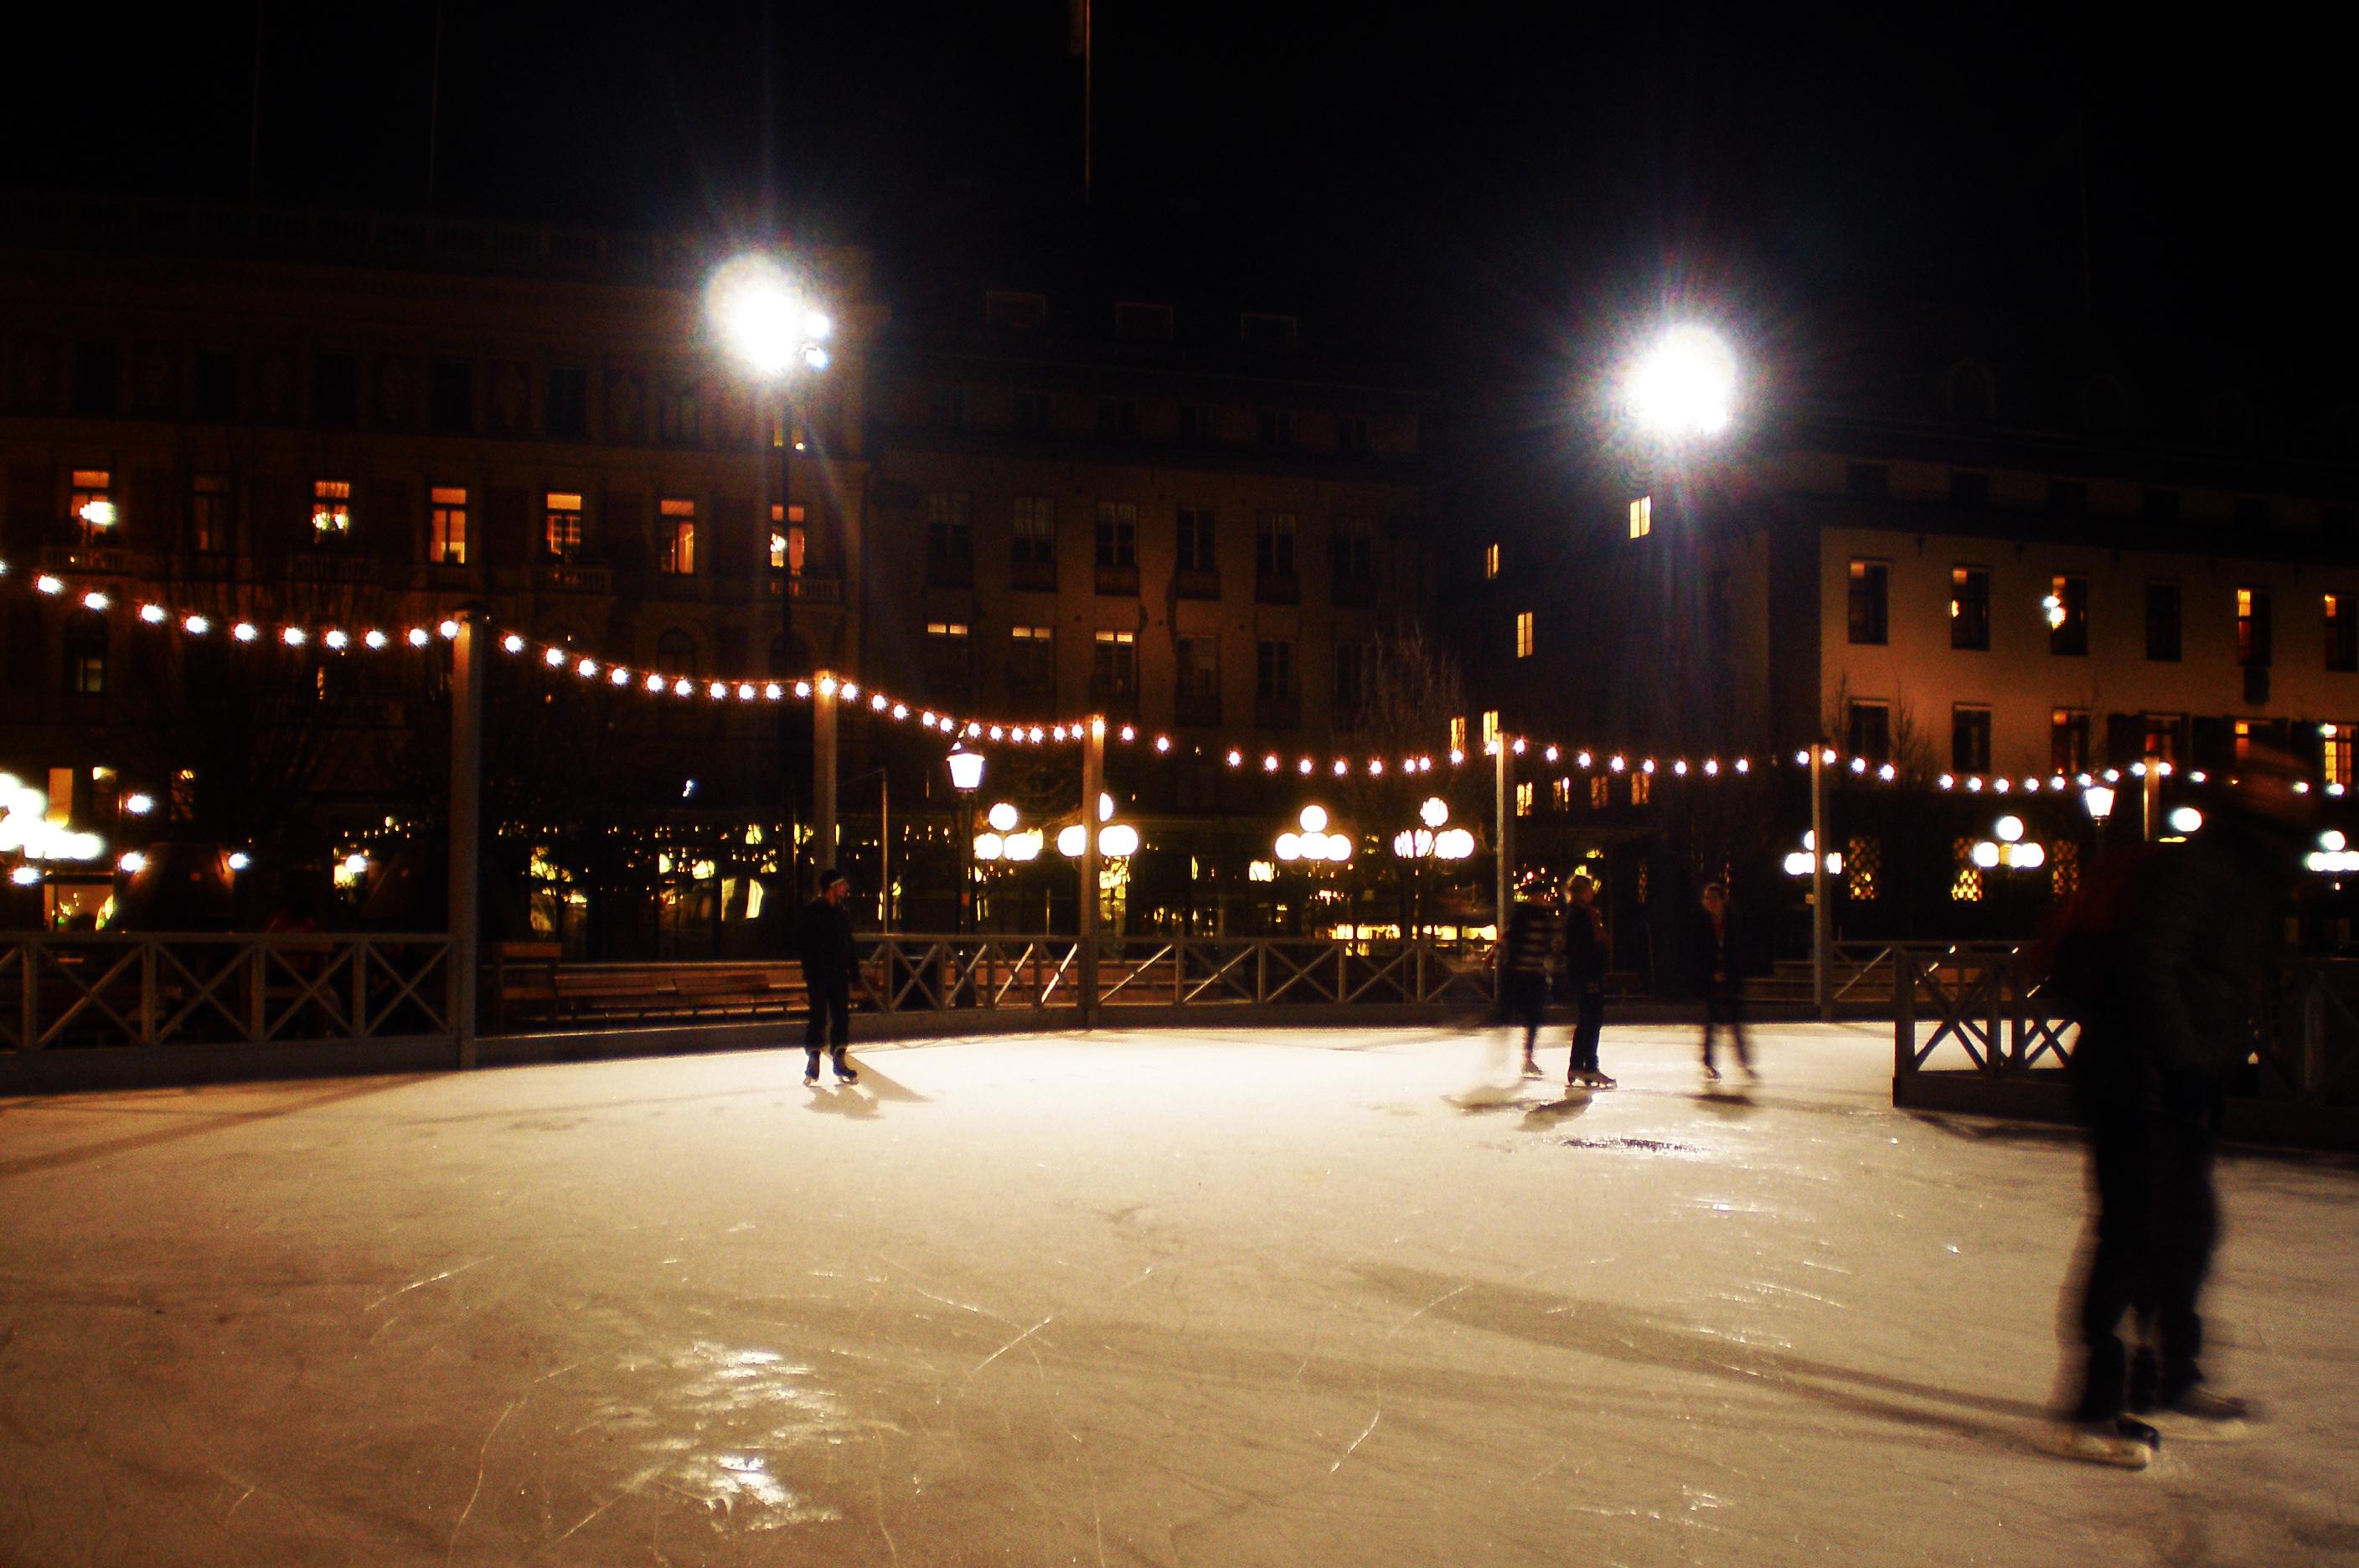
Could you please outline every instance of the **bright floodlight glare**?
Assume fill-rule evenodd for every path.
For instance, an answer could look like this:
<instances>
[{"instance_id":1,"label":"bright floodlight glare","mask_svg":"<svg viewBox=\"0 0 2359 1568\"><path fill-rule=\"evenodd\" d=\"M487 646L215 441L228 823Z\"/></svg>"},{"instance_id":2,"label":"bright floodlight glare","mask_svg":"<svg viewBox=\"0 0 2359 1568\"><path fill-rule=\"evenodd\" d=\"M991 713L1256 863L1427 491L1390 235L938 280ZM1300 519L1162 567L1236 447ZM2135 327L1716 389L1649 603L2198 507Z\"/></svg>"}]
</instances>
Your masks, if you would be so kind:
<instances>
[{"instance_id":1,"label":"bright floodlight glare","mask_svg":"<svg viewBox=\"0 0 2359 1568\"><path fill-rule=\"evenodd\" d=\"M1304 832L1313 833L1323 833L1329 822L1328 814L1322 807L1314 804L1304 807L1299 815L1299 825Z\"/></svg>"},{"instance_id":2,"label":"bright floodlight glare","mask_svg":"<svg viewBox=\"0 0 2359 1568\"><path fill-rule=\"evenodd\" d=\"M2169 813L2168 823L2175 832L2184 834L2192 833L2201 828L2204 820L2201 811L2195 807L2183 805L2175 808Z\"/></svg>"},{"instance_id":3,"label":"bright floodlight glare","mask_svg":"<svg viewBox=\"0 0 2359 1568\"><path fill-rule=\"evenodd\" d=\"M1699 326L1681 326L1668 331L1639 361L1629 376L1625 393L1631 415L1649 432L1670 437L1715 434L1726 429L1733 416L1736 377L1734 355L1716 335Z\"/></svg>"},{"instance_id":4,"label":"bright floodlight glare","mask_svg":"<svg viewBox=\"0 0 2359 1568\"><path fill-rule=\"evenodd\" d=\"M709 315L728 349L759 375L775 377L790 372L799 362L822 369L826 357L816 343L832 330L826 316L810 308L784 270L768 257L753 254L731 259L716 270L707 287L706 303Z\"/></svg>"},{"instance_id":5,"label":"bright floodlight glare","mask_svg":"<svg viewBox=\"0 0 2359 1568\"><path fill-rule=\"evenodd\" d=\"M2084 805L2092 818L2101 822L2108 818L2113 808L2116 792L2112 787L2102 784L2092 784L2083 789Z\"/></svg>"},{"instance_id":6,"label":"bright floodlight glare","mask_svg":"<svg viewBox=\"0 0 2359 1568\"><path fill-rule=\"evenodd\" d=\"M1101 830L1099 839L1100 853L1106 856L1118 858L1135 854L1139 846L1139 838L1136 828L1126 823L1115 823Z\"/></svg>"},{"instance_id":7,"label":"bright floodlight glare","mask_svg":"<svg viewBox=\"0 0 2359 1568\"><path fill-rule=\"evenodd\" d=\"M1078 858L1083 854L1087 844L1087 831L1081 823L1072 823L1061 829L1057 842L1060 853L1070 858Z\"/></svg>"},{"instance_id":8,"label":"bright floodlight glare","mask_svg":"<svg viewBox=\"0 0 2359 1568\"><path fill-rule=\"evenodd\" d=\"M2008 814L1999 819L1995 825L1995 834L2001 842L2012 844L2021 840L2024 831L2024 825L2019 818Z\"/></svg>"},{"instance_id":9,"label":"bright floodlight glare","mask_svg":"<svg viewBox=\"0 0 2359 1568\"><path fill-rule=\"evenodd\" d=\"M1002 801L994 805L987 813L986 819L991 828L1005 834L1014 830L1019 818L1017 810L1011 802Z\"/></svg>"},{"instance_id":10,"label":"bright floodlight glare","mask_svg":"<svg viewBox=\"0 0 2359 1568\"><path fill-rule=\"evenodd\" d=\"M953 786L962 791L972 791L981 786L985 760L981 753L959 751L949 755L948 764Z\"/></svg>"},{"instance_id":11,"label":"bright floodlight glare","mask_svg":"<svg viewBox=\"0 0 2359 1568\"><path fill-rule=\"evenodd\" d=\"M1420 808L1420 820L1430 828L1440 828L1448 822L1450 814L1447 803L1439 797L1432 797L1423 802Z\"/></svg>"}]
</instances>

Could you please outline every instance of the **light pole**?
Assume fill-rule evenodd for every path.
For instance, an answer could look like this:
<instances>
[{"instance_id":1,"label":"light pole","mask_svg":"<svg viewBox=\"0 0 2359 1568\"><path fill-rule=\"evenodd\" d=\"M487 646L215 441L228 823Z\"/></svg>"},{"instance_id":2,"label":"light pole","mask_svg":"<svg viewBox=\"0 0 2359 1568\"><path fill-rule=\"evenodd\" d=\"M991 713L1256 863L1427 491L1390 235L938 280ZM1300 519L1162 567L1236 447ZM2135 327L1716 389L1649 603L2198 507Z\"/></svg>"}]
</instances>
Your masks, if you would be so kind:
<instances>
[{"instance_id":1,"label":"light pole","mask_svg":"<svg viewBox=\"0 0 2359 1568\"><path fill-rule=\"evenodd\" d=\"M765 424L777 456L776 478L779 528L791 526L790 458L793 448L792 377L799 372L822 372L832 361L824 342L833 333L830 318L777 260L757 252L734 256L716 268L705 287L706 315L719 339L757 382L776 394L774 424L764 408ZM824 781L814 779L815 814L821 818L815 870L833 863L833 756L830 746ZM793 582L779 583L779 637L782 649L793 648ZM781 727L781 793L785 786L784 731ZM814 773L821 768L821 746L814 741Z\"/></svg>"},{"instance_id":2,"label":"light pole","mask_svg":"<svg viewBox=\"0 0 2359 1568\"><path fill-rule=\"evenodd\" d=\"M984 759L981 753L965 751L962 746L950 753L947 762L951 782L958 793L961 818L958 843L969 852L961 855L961 878L957 935L969 934L976 864L971 852L974 838L973 831L973 798L984 780Z\"/></svg>"}]
</instances>

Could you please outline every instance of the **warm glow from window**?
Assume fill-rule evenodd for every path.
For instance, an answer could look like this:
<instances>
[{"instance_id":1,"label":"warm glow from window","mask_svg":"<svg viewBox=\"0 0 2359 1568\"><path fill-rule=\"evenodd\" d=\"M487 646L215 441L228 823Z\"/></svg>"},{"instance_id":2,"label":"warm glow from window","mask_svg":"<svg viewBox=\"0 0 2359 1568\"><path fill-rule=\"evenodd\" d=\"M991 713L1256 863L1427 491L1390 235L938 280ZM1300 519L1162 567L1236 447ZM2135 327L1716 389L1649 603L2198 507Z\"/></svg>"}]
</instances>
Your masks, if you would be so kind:
<instances>
[{"instance_id":1,"label":"warm glow from window","mask_svg":"<svg viewBox=\"0 0 2359 1568\"><path fill-rule=\"evenodd\" d=\"M1629 509L1629 537L1634 539L1647 537L1651 530L1651 496L1643 496L1633 500Z\"/></svg>"},{"instance_id":2,"label":"warm glow from window","mask_svg":"<svg viewBox=\"0 0 2359 1568\"><path fill-rule=\"evenodd\" d=\"M1482 716L1482 739L1486 748L1499 738L1499 713L1495 711L1485 711Z\"/></svg>"},{"instance_id":3,"label":"warm glow from window","mask_svg":"<svg viewBox=\"0 0 2359 1568\"><path fill-rule=\"evenodd\" d=\"M1516 655L1518 659L1528 658L1534 651L1534 613L1529 611L1517 613L1515 621Z\"/></svg>"},{"instance_id":4,"label":"warm glow from window","mask_svg":"<svg viewBox=\"0 0 2359 1568\"><path fill-rule=\"evenodd\" d=\"M691 575L695 570L696 540L695 506L692 500L667 498L659 501L659 511L667 525L661 532L666 550L664 569L668 574Z\"/></svg>"},{"instance_id":5,"label":"warm glow from window","mask_svg":"<svg viewBox=\"0 0 2359 1568\"><path fill-rule=\"evenodd\" d=\"M429 560L436 564L464 565L467 554L467 491L462 487L430 487Z\"/></svg>"},{"instance_id":6,"label":"warm glow from window","mask_svg":"<svg viewBox=\"0 0 2359 1568\"><path fill-rule=\"evenodd\" d=\"M1462 716L1451 718L1449 723L1450 748L1454 751L1463 752L1466 743L1466 720Z\"/></svg>"},{"instance_id":7,"label":"warm glow from window","mask_svg":"<svg viewBox=\"0 0 2359 1568\"><path fill-rule=\"evenodd\" d=\"M1500 568L1500 547L1496 542L1486 546L1484 551L1484 574L1487 579L1495 579L1498 576Z\"/></svg>"},{"instance_id":8,"label":"warm glow from window","mask_svg":"<svg viewBox=\"0 0 2359 1568\"><path fill-rule=\"evenodd\" d=\"M1516 814L1520 817L1532 815L1535 795L1535 784L1529 780L1516 783Z\"/></svg>"},{"instance_id":9,"label":"warm glow from window","mask_svg":"<svg viewBox=\"0 0 2359 1568\"><path fill-rule=\"evenodd\" d=\"M350 506L351 485L348 481L321 480L315 482L312 524L317 538L341 537L348 534L352 521Z\"/></svg>"}]
</instances>

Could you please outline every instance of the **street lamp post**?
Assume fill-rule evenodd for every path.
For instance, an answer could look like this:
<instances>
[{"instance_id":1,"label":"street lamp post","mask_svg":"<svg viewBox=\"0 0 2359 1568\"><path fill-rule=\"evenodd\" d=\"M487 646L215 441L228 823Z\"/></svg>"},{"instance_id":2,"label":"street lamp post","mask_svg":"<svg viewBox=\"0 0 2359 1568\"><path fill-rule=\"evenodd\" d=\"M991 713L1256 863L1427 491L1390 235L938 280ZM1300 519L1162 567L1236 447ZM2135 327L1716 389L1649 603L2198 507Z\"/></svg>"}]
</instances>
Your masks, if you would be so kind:
<instances>
[{"instance_id":1,"label":"street lamp post","mask_svg":"<svg viewBox=\"0 0 2359 1568\"><path fill-rule=\"evenodd\" d=\"M948 757L949 773L960 802L961 822L958 842L962 847L958 930L960 936L969 934L975 876L975 862L971 853L974 836L973 831L973 799L983 781L985 758L980 754L961 748L953 750Z\"/></svg>"}]
</instances>

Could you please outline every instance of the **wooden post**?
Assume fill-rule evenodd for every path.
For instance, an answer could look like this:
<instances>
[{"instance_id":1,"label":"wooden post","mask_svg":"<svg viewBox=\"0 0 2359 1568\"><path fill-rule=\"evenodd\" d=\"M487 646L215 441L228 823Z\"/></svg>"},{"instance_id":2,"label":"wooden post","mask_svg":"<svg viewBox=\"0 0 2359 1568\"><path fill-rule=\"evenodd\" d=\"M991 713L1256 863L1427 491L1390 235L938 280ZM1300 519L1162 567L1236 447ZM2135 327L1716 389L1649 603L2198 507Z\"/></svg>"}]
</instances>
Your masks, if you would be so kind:
<instances>
[{"instance_id":1,"label":"wooden post","mask_svg":"<svg viewBox=\"0 0 2359 1568\"><path fill-rule=\"evenodd\" d=\"M477 613L464 610L454 616L459 629L452 644L451 756L448 927L451 936L451 1023L459 1069L471 1069L477 1065L476 1013L480 953L481 799L483 717L486 664L479 639L483 629Z\"/></svg>"},{"instance_id":2,"label":"wooden post","mask_svg":"<svg viewBox=\"0 0 2359 1568\"><path fill-rule=\"evenodd\" d=\"M813 893L817 894L816 876L837 862L837 715L839 681L830 670L816 671L813 683Z\"/></svg>"},{"instance_id":3,"label":"wooden post","mask_svg":"<svg viewBox=\"0 0 2359 1568\"><path fill-rule=\"evenodd\" d=\"M1082 816L1085 835L1083 852L1080 857L1081 896L1079 921L1080 969L1079 991L1082 1028L1094 1029L1098 1020L1099 973L1097 941L1099 920L1101 856L1099 848L1100 821L1098 801L1103 788L1104 719L1094 714L1089 721L1082 749Z\"/></svg>"}]
</instances>

